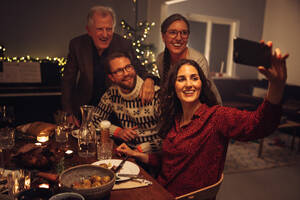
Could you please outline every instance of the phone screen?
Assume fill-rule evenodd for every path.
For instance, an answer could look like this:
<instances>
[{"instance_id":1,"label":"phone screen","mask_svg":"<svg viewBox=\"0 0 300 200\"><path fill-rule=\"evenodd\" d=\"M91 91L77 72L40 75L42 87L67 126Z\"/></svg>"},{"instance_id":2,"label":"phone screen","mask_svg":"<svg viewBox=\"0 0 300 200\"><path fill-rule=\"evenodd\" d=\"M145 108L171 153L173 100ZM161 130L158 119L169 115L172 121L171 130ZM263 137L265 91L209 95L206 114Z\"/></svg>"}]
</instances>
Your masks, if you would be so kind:
<instances>
[{"instance_id":1,"label":"phone screen","mask_svg":"<svg viewBox=\"0 0 300 200\"><path fill-rule=\"evenodd\" d=\"M234 38L234 52L233 56L234 62L251 66L256 66L254 67L263 66L269 68L271 65L271 49L267 45L257 42L240 38L236 38L235 40Z\"/></svg>"}]
</instances>

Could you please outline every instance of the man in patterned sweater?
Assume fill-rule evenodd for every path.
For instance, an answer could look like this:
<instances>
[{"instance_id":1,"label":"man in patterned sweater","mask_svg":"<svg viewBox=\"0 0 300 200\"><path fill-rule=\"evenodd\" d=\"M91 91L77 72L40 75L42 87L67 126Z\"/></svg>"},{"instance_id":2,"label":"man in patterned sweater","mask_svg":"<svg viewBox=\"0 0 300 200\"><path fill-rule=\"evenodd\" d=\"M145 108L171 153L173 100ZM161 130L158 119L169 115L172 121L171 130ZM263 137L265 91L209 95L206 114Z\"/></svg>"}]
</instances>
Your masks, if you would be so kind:
<instances>
[{"instance_id":1,"label":"man in patterned sweater","mask_svg":"<svg viewBox=\"0 0 300 200\"><path fill-rule=\"evenodd\" d=\"M136 149L142 152L151 152L160 150L161 140L157 134L158 130L157 131L158 116L157 116L159 104L158 99L159 87L155 85L155 94L152 102L146 103L143 104L139 95L142 86L144 81L136 74L135 68L131 63L131 58L126 53L120 52L115 52L107 57L107 63L105 66L107 75L114 85L107 89L95 110L93 121L95 127L100 127L100 122L107 119L113 111L121 122L122 128L112 124L110 129L110 133L112 137L120 139L130 145L134 145Z\"/></svg>"}]
</instances>

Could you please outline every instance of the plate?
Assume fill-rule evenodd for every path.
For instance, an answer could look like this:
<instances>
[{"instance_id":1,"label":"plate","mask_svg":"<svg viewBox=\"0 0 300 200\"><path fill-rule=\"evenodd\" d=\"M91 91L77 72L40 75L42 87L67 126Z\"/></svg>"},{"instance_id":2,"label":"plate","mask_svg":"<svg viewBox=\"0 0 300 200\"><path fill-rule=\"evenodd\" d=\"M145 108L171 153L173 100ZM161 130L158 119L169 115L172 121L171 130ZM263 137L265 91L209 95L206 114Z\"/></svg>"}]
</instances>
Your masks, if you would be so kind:
<instances>
[{"instance_id":1,"label":"plate","mask_svg":"<svg viewBox=\"0 0 300 200\"><path fill-rule=\"evenodd\" d=\"M134 163L130 161L126 161L123 166L120 170L116 175L119 178L115 181L122 181L130 179L130 177L119 177L118 174L123 174L138 175L140 171L139 166ZM105 164L110 165L110 169L112 166L118 166L122 160L118 159L110 159L106 160L101 160L93 163L91 164L96 165Z\"/></svg>"}]
</instances>

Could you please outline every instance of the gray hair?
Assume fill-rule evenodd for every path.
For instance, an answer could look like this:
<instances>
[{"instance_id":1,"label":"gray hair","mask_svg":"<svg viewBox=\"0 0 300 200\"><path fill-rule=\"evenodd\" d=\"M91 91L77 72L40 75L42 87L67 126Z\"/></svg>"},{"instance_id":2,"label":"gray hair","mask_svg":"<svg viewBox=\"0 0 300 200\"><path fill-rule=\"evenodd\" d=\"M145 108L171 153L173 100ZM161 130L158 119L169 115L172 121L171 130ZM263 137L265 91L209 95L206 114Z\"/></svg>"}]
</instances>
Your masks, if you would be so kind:
<instances>
[{"instance_id":1,"label":"gray hair","mask_svg":"<svg viewBox=\"0 0 300 200\"><path fill-rule=\"evenodd\" d=\"M93 24L94 23L92 17L93 19L94 14L96 13L102 16L102 17L106 17L107 15L111 15L111 16L113 20L113 29L115 28L116 22L116 15L114 11L111 7L101 6L95 6L91 8L90 9L87 16L87 25L89 26Z\"/></svg>"}]
</instances>

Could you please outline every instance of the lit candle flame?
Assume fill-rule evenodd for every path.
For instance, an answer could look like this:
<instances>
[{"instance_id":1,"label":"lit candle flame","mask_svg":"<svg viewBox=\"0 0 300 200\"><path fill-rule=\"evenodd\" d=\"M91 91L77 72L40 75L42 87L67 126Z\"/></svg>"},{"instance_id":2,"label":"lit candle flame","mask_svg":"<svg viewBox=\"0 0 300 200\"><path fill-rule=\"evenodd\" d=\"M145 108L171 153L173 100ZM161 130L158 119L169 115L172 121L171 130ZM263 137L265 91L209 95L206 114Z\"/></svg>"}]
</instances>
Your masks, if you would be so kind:
<instances>
[{"instance_id":1,"label":"lit candle flame","mask_svg":"<svg viewBox=\"0 0 300 200\"><path fill-rule=\"evenodd\" d=\"M49 184L44 183L42 184L41 184L37 187L42 188L50 189L48 188L50 187Z\"/></svg>"},{"instance_id":2,"label":"lit candle flame","mask_svg":"<svg viewBox=\"0 0 300 200\"><path fill-rule=\"evenodd\" d=\"M68 150L64 153L68 154L72 154L73 152L73 150Z\"/></svg>"},{"instance_id":3,"label":"lit candle flame","mask_svg":"<svg viewBox=\"0 0 300 200\"><path fill-rule=\"evenodd\" d=\"M48 141L49 140L49 136L48 133L42 132L38 135L37 136L37 141L43 143Z\"/></svg>"}]
</instances>

